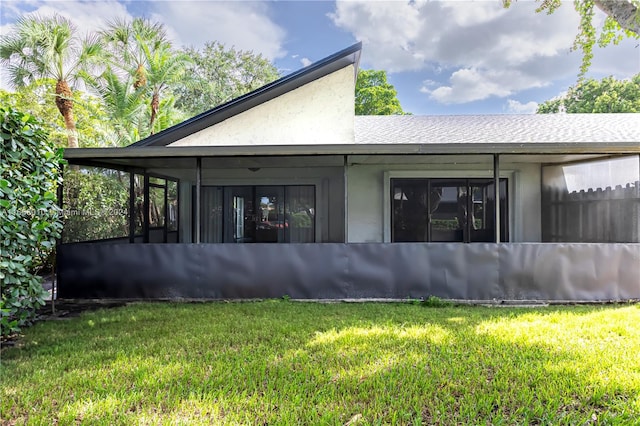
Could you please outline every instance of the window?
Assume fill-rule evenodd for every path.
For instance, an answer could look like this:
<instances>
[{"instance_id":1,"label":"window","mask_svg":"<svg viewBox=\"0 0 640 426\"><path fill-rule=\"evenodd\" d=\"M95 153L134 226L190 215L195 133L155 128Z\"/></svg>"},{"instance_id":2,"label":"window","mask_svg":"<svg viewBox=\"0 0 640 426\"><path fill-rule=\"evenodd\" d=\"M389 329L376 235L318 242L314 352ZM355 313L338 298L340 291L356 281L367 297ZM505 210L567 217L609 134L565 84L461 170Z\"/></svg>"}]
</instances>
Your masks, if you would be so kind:
<instances>
[{"instance_id":1,"label":"window","mask_svg":"<svg viewBox=\"0 0 640 426\"><path fill-rule=\"evenodd\" d=\"M178 205L179 191L178 180L146 175L135 170L125 171L103 167L75 165L64 170L63 198L65 219L62 242L67 243L86 241L119 240L127 239L131 242L177 242L179 222Z\"/></svg>"},{"instance_id":2,"label":"window","mask_svg":"<svg viewBox=\"0 0 640 426\"><path fill-rule=\"evenodd\" d=\"M167 180L167 217L168 231L170 232L178 230L178 185L177 181Z\"/></svg>"},{"instance_id":3,"label":"window","mask_svg":"<svg viewBox=\"0 0 640 426\"><path fill-rule=\"evenodd\" d=\"M178 185L178 181L167 178L154 176L148 176L148 242L156 243L165 242L178 242L178 200L179 194Z\"/></svg>"},{"instance_id":4,"label":"window","mask_svg":"<svg viewBox=\"0 0 640 426\"><path fill-rule=\"evenodd\" d=\"M149 183L149 228L160 228L165 226L166 188L164 182L161 184Z\"/></svg>"},{"instance_id":5,"label":"window","mask_svg":"<svg viewBox=\"0 0 640 426\"><path fill-rule=\"evenodd\" d=\"M307 243L315 241L315 187L311 185L295 185L289 186L275 185L271 186L203 186L201 196L201 241L207 243Z\"/></svg>"},{"instance_id":6,"label":"window","mask_svg":"<svg viewBox=\"0 0 640 426\"><path fill-rule=\"evenodd\" d=\"M404 178L391 180L392 242L495 242L495 210L494 183L493 179L432 179ZM501 241L508 241L507 179L500 179L500 207Z\"/></svg>"},{"instance_id":7,"label":"window","mask_svg":"<svg viewBox=\"0 0 640 426\"><path fill-rule=\"evenodd\" d=\"M65 169L64 174L63 196L64 210L64 228L62 242L65 243L122 238L129 238L129 195L130 173L107 168L83 166L73 166Z\"/></svg>"}]
</instances>

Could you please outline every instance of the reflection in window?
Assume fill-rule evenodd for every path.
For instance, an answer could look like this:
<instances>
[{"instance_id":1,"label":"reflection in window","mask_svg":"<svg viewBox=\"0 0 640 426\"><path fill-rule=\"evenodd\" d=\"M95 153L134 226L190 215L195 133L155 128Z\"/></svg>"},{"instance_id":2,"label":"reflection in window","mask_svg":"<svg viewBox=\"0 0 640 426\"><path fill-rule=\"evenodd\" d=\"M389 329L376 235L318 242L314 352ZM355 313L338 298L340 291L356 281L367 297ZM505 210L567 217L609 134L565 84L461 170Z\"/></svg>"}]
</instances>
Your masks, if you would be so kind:
<instances>
[{"instance_id":1,"label":"reflection in window","mask_svg":"<svg viewBox=\"0 0 640 426\"><path fill-rule=\"evenodd\" d=\"M250 186L202 187L201 206L201 241L208 243L232 242L237 243L309 243L315 241L315 187L311 185L299 186Z\"/></svg>"},{"instance_id":2,"label":"reflection in window","mask_svg":"<svg viewBox=\"0 0 640 426\"><path fill-rule=\"evenodd\" d=\"M285 212L287 227L285 228L287 241L293 243L307 243L315 241L315 192L313 186L287 186L285 196Z\"/></svg>"},{"instance_id":3,"label":"reflection in window","mask_svg":"<svg viewBox=\"0 0 640 426\"><path fill-rule=\"evenodd\" d=\"M152 228L163 227L165 224L165 186L157 186L149 185L149 227Z\"/></svg>"},{"instance_id":4,"label":"reflection in window","mask_svg":"<svg viewBox=\"0 0 640 426\"><path fill-rule=\"evenodd\" d=\"M139 174L135 174L134 177L134 236L142 236L144 231L143 225L144 221L144 176Z\"/></svg>"},{"instance_id":5,"label":"reflection in window","mask_svg":"<svg viewBox=\"0 0 640 426\"><path fill-rule=\"evenodd\" d=\"M178 231L178 185L177 181L167 181L167 221L168 231Z\"/></svg>"},{"instance_id":6,"label":"reflection in window","mask_svg":"<svg viewBox=\"0 0 640 426\"><path fill-rule=\"evenodd\" d=\"M495 207L494 184L492 179L391 179L392 199L392 242L488 242L495 241ZM500 182L501 206L501 241L508 241L507 180L502 178Z\"/></svg>"}]
</instances>

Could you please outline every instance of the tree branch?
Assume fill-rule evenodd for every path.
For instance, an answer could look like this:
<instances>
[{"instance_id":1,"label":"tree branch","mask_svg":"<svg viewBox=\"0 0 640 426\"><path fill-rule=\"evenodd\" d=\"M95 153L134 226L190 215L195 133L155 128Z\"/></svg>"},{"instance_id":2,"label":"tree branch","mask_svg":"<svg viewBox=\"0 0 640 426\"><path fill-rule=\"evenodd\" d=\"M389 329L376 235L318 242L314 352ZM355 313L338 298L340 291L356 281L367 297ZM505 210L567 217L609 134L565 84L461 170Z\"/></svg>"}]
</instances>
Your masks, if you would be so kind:
<instances>
[{"instance_id":1,"label":"tree branch","mask_svg":"<svg viewBox=\"0 0 640 426\"><path fill-rule=\"evenodd\" d=\"M601 10L611 17L624 29L640 35L640 12L638 8L638 5L628 0L594 0L594 4Z\"/></svg>"}]
</instances>

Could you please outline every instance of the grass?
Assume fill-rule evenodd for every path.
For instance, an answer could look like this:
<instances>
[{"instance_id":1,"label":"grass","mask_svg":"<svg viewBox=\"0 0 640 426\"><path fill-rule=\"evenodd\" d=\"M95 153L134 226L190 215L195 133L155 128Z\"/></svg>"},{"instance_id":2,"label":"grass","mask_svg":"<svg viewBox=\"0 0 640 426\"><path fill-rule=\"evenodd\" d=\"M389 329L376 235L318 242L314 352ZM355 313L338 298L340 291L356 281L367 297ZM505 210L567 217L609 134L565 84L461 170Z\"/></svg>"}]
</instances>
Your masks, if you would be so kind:
<instances>
[{"instance_id":1,"label":"grass","mask_svg":"<svg viewBox=\"0 0 640 426\"><path fill-rule=\"evenodd\" d=\"M71 320L42 322L27 330L17 346L2 351L0 413L3 424L321 424L336 425L351 424L640 424L640 305L517 308L445 307L436 309L418 304L316 304L275 300L250 303L213 303L191 304L148 303L86 313Z\"/></svg>"}]
</instances>

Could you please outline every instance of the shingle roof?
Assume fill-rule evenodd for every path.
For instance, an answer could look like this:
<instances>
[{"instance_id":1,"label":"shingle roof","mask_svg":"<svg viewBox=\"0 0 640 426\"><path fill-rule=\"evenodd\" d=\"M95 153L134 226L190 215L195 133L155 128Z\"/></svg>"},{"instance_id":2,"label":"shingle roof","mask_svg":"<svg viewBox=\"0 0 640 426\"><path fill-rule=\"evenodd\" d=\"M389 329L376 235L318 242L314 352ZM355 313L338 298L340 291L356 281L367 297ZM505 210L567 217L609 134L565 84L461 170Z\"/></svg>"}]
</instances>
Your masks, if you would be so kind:
<instances>
[{"instance_id":1,"label":"shingle roof","mask_svg":"<svg viewBox=\"0 0 640 426\"><path fill-rule=\"evenodd\" d=\"M355 116L354 144L305 145L303 137L298 145L284 146L257 145L212 146L167 148L163 146L148 146L142 150L135 147L119 148L83 148L64 151L67 159L96 159L154 157L233 156L310 155L352 155L433 154L596 154L640 154L640 114L543 114L539 115L417 116Z\"/></svg>"},{"instance_id":2,"label":"shingle roof","mask_svg":"<svg viewBox=\"0 0 640 426\"><path fill-rule=\"evenodd\" d=\"M478 144L559 143L622 143L637 142L640 146L640 114L554 114L504 115L419 116L355 116L355 144Z\"/></svg>"}]
</instances>

